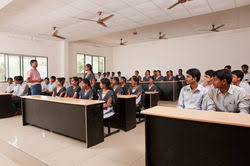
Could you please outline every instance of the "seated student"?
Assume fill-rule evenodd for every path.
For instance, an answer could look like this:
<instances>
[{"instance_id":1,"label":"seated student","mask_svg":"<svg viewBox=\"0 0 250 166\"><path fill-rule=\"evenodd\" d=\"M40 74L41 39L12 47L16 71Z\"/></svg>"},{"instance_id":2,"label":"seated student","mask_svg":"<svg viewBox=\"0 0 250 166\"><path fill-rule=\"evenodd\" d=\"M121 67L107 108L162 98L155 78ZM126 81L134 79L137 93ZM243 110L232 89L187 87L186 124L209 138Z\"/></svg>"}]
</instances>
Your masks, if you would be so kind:
<instances>
[{"instance_id":1,"label":"seated student","mask_svg":"<svg viewBox=\"0 0 250 166\"><path fill-rule=\"evenodd\" d=\"M117 73L117 77L118 77L120 81L121 78L121 72L119 70Z\"/></svg>"},{"instance_id":2,"label":"seated student","mask_svg":"<svg viewBox=\"0 0 250 166\"><path fill-rule=\"evenodd\" d=\"M112 72L111 75L112 78L116 77L115 76L115 72Z\"/></svg>"},{"instance_id":3,"label":"seated student","mask_svg":"<svg viewBox=\"0 0 250 166\"><path fill-rule=\"evenodd\" d=\"M82 87L82 79L83 81L82 77L78 77L79 83L79 87Z\"/></svg>"},{"instance_id":4,"label":"seated student","mask_svg":"<svg viewBox=\"0 0 250 166\"><path fill-rule=\"evenodd\" d=\"M245 64L241 66L242 70L244 74L243 82L244 81L250 81L250 73L248 71L249 68L247 64Z\"/></svg>"},{"instance_id":5,"label":"seated student","mask_svg":"<svg viewBox=\"0 0 250 166\"><path fill-rule=\"evenodd\" d=\"M93 100L94 96L94 93L91 87L90 81L87 79L83 79L82 82L82 88L79 94L79 99L86 99Z\"/></svg>"},{"instance_id":6,"label":"seated student","mask_svg":"<svg viewBox=\"0 0 250 166\"><path fill-rule=\"evenodd\" d=\"M208 93L208 97L207 106L208 106L207 110L236 113L249 113L249 102L246 93L243 88L233 85L231 85L232 80L232 76L231 72L225 69L223 69L215 72L214 83L214 88L211 89Z\"/></svg>"},{"instance_id":7,"label":"seated student","mask_svg":"<svg viewBox=\"0 0 250 166\"><path fill-rule=\"evenodd\" d=\"M71 83L72 77L70 77L68 82L66 82L64 77L63 76L64 81L64 85L63 85L66 89L70 87L71 86L73 85Z\"/></svg>"},{"instance_id":8,"label":"seated student","mask_svg":"<svg viewBox=\"0 0 250 166\"><path fill-rule=\"evenodd\" d=\"M158 90L158 89L154 83L154 78L155 77L151 76L150 75L149 82L147 89L148 92L157 92Z\"/></svg>"},{"instance_id":9,"label":"seated student","mask_svg":"<svg viewBox=\"0 0 250 166\"><path fill-rule=\"evenodd\" d=\"M157 74L155 80L156 81L164 81L164 77L162 76L161 75L161 71L159 70L157 70Z\"/></svg>"},{"instance_id":10,"label":"seated student","mask_svg":"<svg viewBox=\"0 0 250 166\"><path fill-rule=\"evenodd\" d=\"M175 77L173 76L173 72L174 71L170 70L167 72L168 76L166 78L165 76L165 81L175 81Z\"/></svg>"},{"instance_id":11,"label":"seated student","mask_svg":"<svg viewBox=\"0 0 250 166\"><path fill-rule=\"evenodd\" d=\"M98 82L100 82L101 78L102 80L101 72L98 72L98 74L96 80Z\"/></svg>"},{"instance_id":12,"label":"seated student","mask_svg":"<svg viewBox=\"0 0 250 166\"><path fill-rule=\"evenodd\" d=\"M84 74L84 78L86 78L90 81L92 89L95 85L95 77L92 70L92 65L90 64L86 64L85 69L86 73Z\"/></svg>"},{"instance_id":13,"label":"seated student","mask_svg":"<svg viewBox=\"0 0 250 166\"><path fill-rule=\"evenodd\" d=\"M110 79L111 77L110 72L107 72L106 77L106 78Z\"/></svg>"},{"instance_id":14,"label":"seated student","mask_svg":"<svg viewBox=\"0 0 250 166\"><path fill-rule=\"evenodd\" d=\"M134 76L133 76L131 80L131 84L133 85L129 88L129 95L136 95L136 104L138 105L141 101L142 95L144 92L144 91L140 85L139 86L139 81L138 77Z\"/></svg>"},{"instance_id":15,"label":"seated student","mask_svg":"<svg viewBox=\"0 0 250 166\"><path fill-rule=\"evenodd\" d=\"M139 71L137 69L135 72L135 76L139 79L140 82L142 79L140 75L139 76ZM131 79L132 79L132 78L131 77Z\"/></svg>"},{"instance_id":16,"label":"seated student","mask_svg":"<svg viewBox=\"0 0 250 166\"><path fill-rule=\"evenodd\" d=\"M67 89L64 97L79 98L79 93L81 90L81 88L79 86L79 81L78 77L72 77L71 80L71 86L68 88Z\"/></svg>"},{"instance_id":17,"label":"seated student","mask_svg":"<svg viewBox=\"0 0 250 166\"><path fill-rule=\"evenodd\" d=\"M232 83L237 86L238 86L244 89L248 97L249 99L250 97L250 87L248 83L244 81L242 81L244 76L244 73L243 72L239 70L236 70L232 72Z\"/></svg>"},{"instance_id":18,"label":"seated student","mask_svg":"<svg viewBox=\"0 0 250 166\"><path fill-rule=\"evenodd\" d=\"M127 82L126 77L121 77L120 81L121 79L121 86L123 90L121 94L123 95L127 95L128 93L129 88Z\"/></svg>"},{"instance_id":19,"label":"seated student","mask_svg":"<svg viewBox=\"0 0 250 166\"><path fill-rule=\"evenodd\" d=\"M153 73L154 81L156 78L157 74L157 70L154 70Z\"/></svg>"},{"instance_id":20,"label":"seated student","mask_svg":"<svg viewBox=\"0 0 250 166\"><path fill-rule=\"evenodd\" d=\"M114 115L115 114L113 106L113 102L114 103L116 98L115 94L111 88L110 84L110 80L106 78L103 78L100 83L101 90L99 92L98 96L99 100L103 100L105 103L103 104L103 108L104 114L103 112L104 118L104 119L108 118Z\"/></svg>"},{"instance_id":21,"label":"seated student","mask_svg":"<svg viewBox=\"0 0 250 166\"><path fill-rule=\"evenodd\" d=\"M210 91L209 90L213 88L214 72L213 70L207 70L205 73L204 78L205 78L203 83L200 84L205 88L205 90L206 94ZM207 110L207 105L208 95L206 95L204 99L202 105L202 110Z\"/></svg>"},{"instance_id":22,"label":"seated student","mask_svg":"<svg viewBox=\"0 0 250 166\"><path fill-rule=\"evenodd\" d=\"M53 91L56 87L57 86L56 81L56 77L55 76L51 76L50 78L50 82L49 85L48 90L50 94L51 96L53 92Z\"/></svg>"},{"instance_id":23,"label":"seated student","mask_svg":"<svg viewBox=\"0 0 250 166\"><path fill-rule=\"evenodd\" d=\"M183 70L182 69L178 69L178 73L175 78L178 80L185 80L185 76L182 74Z\"/></svg>"},{"instance_id":24,"label":"seated student","mask_svg":"<svg viewBox=\"0 0 250 166\"><path fill-rule=\"evenodd\" d=\"M105 71L103 74L103 78L107 78L107 73Z\"/></svg>"},{"instance_id":25,"label":"seated student","mask_svg":"<svg viewBox=\"0 0 250 166\"><path fill-rule=\"evenodd\" d=\"M227 65L223 68L231 72L232 67L229 65Z\"/></svg>"},{"instance_id":26,"label":"seated student","mask_svg":"<svg viewBox=\"0 0 250 166\"><path fill-rule=\"evenodd\" d=\"M112 77L108 80L110 80L111 88L113 86L113 82L114 78Z\"/></svg>"},{"instance_id":27,"label":"seated student","mask_svg":"<svg viewBox=\"0 0 250 166\"><path fill-rule=\"evenodd\" d=\"M123 93L123 89L120 84L119 79L118 77L114 77L113 80L113 87L112 85L113 91L114 91L116 95L121 95Z\"/></svg>"},{"instance_id":28,"label":"seated student","mask_svg":"<svg viewBox=\"0 0 250 166\"><path fill-rule=\"evenodd\" d=\"M50 84L49 79L47 76L45 79L44 77L44 81L41 83L42 89L42 95L49 95L50 94L49 89L49 82Z\"/></svg>"},{"instance_id":29,"label":"seated student","mask_svg":"<svg viewBox=\"0 0 250 166\"><path fill-rule=\"evenodd\" d=\"M177 108L188 109L192 109L201 110L202 108L203 101L206 95L206 91L204 87L198 83L200 80L201 74L199 70L194 68L190 69L186 72L186 82L188 85L182 88L180 93L178 103Z\"/></svg>"},{"instance_id":30,"label":"seated student","mask_svg":"<svg viewBox=\"0 0 250 166\"><path fill-rule=\"evenodd\" d=\"M7 89L6 87L5 93L13 93L15 84L13 84L13 79L12 78L8 78L7 80L8 84Z\"/></svg>"},{"instance_id":31,"label":"seated student","mask_svg":"<svg viewBox=\"0 0 250 166\"><path fill-rule=\"evenodd\" d=\"M143 77L143 81L148 82L150 78L150 70L148 70L145 72L145 76Z\"/></svg>"},{"instance_id":32,"label":"seated student","mask_svg":"<svg viewBox=\"0 0 250 166\"><path fill-rule=\"evenodd\" d=\"M52 95L54 97L58 96L59 97L64 97L66 90L66 88L62 85L64 84L63 79L64 78L57 78L56 84L58 85L54 88Z\"/></svg>"}]
</instances>

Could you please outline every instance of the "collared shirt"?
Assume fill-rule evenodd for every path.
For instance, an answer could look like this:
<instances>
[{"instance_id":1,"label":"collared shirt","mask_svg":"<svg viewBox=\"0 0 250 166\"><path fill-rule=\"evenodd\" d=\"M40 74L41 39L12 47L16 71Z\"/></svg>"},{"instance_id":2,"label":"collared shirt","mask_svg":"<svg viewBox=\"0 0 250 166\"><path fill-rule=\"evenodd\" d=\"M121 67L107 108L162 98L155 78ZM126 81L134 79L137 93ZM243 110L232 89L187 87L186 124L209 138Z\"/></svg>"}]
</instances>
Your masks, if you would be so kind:
<instances>
[{"instance_id":1,"label":"collared shirt","mask_svg":"<svg viewBox=\"0 0 250 166\"><path fill-rule=\"evenodd\" d=\"M179 97L177 108L188 109L192 109L201 110L202 108L202 104L204 99L206 95L206 91L204 87L200 85L199 84L197 88L193 93L190 85L184 86L181 90Z\"/></svg>"},{"instance_id":2,"label":"collared shirt","mask_svg":"<svg viewBox=\"0 0 250 166\"><path fill-rule=\"evenodd\" d=\"M14 90L13 95L15 96L19 96L17 97L28 95L29 87L24 81L22 84L17 84L14 86Z\"/></svg>"},{"instance_id":3,"label":"collared shirt","mask_svg":"<svg viewBox=\"0 0 250 166\"><path fill-rule=\"evenodd\" d=\"M53 92L53 91L57 85L56 82L51 83L50 81L49 86L48 88L49 92Z\"/></svg>"},{"instance_id":4,"label":"collared shirt","mask_svg":"<svg viewBox=\"0 0 250 166\"><path fill-rule=\"evenodd\" d=\"M246 73L245 75L244 73L244 76L242 80L243 81L248 81L246 80L250 81L250 73Z\"/></svg>"},{"instance_id":5,"label":"collared shirt","mask_svg":"<svg viewBox=\"0 0 250 166\"><path fill-rule=\"evenodd\" d=\"M212 84L211 86L207 85L204 87L202 83L201 86L203 86L205 90L205 92L206 94L202 104L202 110L207 110L207 107L208 95L207 95L210 89L214 88L214 87Z\"/></svg>"},{"instance_id":6,"label":"collared shirt","mask_svg":"<svg viewBox=\"0 0 250 166\"><path fill-rule=\"evenodd\" d=\"M11 83L13 84L8 84L8 85L5 91L8 93L12 93L14 89L15 84Z\"/></svg>"},{"instance_id":7,"label":"collared shirt","mask_svg":"<svg viewBox=\"0 0 250 166\"><path fill-rule=\"evenodd\" d=\"M245 91L249 99L250 93L250 87L248 83L244 81L240 81L242 82L239 84L239 87L243 88Z\"/></svg>"},{"instance_id":8,"label":"collared shirt","mask_svg":"<svg viewBox=\"0 0 250 166\"><path fill-rule=\"evenodd\" d=\"M102 76L98 77L100 76L97 76L96 81L99 82L100 82L103 77Z\"/></svg>"},{"instance_id":9,"label":"collared shirt","mask_svg":"<svg viewBox=\"0 0 250 166\"><path fill-rule=\"evenodd\" d=\"M37 80L41 79L41 77L39 71L36 69L33 68L27 72L27 78L30 78L30 80ZM39 82L35 82L31 83L31 85L36 85L41 83Z\"/></svg>"},{"instance_id":10,"label":"collared shirt","mask_svg":"<svg viewBox=\"0 0 250 166\"><path fill-rule=\"evenodd\" d=\"M234 85L230 85L229 91L225 93L227 94L223 94L220 90L216 88L212 88L209 92L208 95L208 99L207 103L208 107L208 110L219 111L223 112L242 113L249 113L249 102L246 93L243 88Z\"/></svg>"},{"instance_id":11,"label":"collared shirt","mask_svg":"<svg viewBox=\"0 0 250 166\"><path fill-rule=\"evenodd\" d=\"M41 85L42 87L42 92L50 91L49 90L49 84L47 84L44 82L43 81Z\"/></svg>"}]
</instances>

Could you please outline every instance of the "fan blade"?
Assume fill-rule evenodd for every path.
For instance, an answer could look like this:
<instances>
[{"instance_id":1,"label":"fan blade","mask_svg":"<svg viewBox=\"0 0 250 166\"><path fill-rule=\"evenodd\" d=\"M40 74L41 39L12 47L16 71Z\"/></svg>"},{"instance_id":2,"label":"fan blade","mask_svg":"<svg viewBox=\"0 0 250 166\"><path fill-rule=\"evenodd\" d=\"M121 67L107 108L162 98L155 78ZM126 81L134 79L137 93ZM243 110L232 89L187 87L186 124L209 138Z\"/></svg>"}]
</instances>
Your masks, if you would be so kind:
<instances>
[{"instance_id":1,"label":"fan blade","mask_svg":"<svg viewBox=\"0 0 250 166\"><path fill-rule=\"evenodd\" d=\"M87 21L98 22L95 20L87 19L81 18L76 18L82 21Z\"/></svg>"},{"instance_id":2,"label":"fan blade","mask_svg":"<svg viewBox=\"0 0 250 166\"><path fill-rule=\"evenodd\" d=\"M214 29L217 30L225 26L225 24L223 24L219 26Z\"/></svg>"},{"instance_id":3,"label":"fan blade","mask_svg":"<svg viewBox=\"0 0 250 166\"><path fill-rule=\"evenodd\" d=\"M164 34L160 36L162 37L160 38L165 38L166 34Z\"/></svg>"},{"instance_id":4,"label":"fan blade","mask_svg":"<svg viewBox=\"0 0 250 166\"><path fill-rule=\"evenodd\" d=\"M111 14L111 15L104 18L99 21L104 22L106 21L114 16L114 14Z\"/></svg>"},{"instance_id":5,"label":"fan blade","mask_svg":"<svg viewBox=\"0 0 250 166\"><path fill-rule=\"evenodd\" d=\"M102 22L98 22L98 24L103 25L101 26L107 27L107 25L106 24Z\"/></svg>"},{"instance_id":6,"label":"fan blade","mask_svg":"<svg viewBox=\"0 0 250 166\"><path fill-rule=\"evenodd\" d=\"M57 30L52 34L55 36L57 36L59 31Z\"/></svg>"},{"instance_id":7,"label":"fan blade","mask_svg":"<svg viewBox=\"0 0 250 166\"><path fill-rule=\"evenodd\" d=\"M174 4L167 9L171 9L180 4L180 2L178 2Z\"/></svg>"},{"instance_id":8,"label":"fan blade","mask_svg":"<svg viewBox=\"0 0 250 166\"><path fill-rule=\"evenodd\" d=\"M63 36L54 35L52 36L60 39L65 40L67 38L61 37Z\"/></svg>"}]
</instances>

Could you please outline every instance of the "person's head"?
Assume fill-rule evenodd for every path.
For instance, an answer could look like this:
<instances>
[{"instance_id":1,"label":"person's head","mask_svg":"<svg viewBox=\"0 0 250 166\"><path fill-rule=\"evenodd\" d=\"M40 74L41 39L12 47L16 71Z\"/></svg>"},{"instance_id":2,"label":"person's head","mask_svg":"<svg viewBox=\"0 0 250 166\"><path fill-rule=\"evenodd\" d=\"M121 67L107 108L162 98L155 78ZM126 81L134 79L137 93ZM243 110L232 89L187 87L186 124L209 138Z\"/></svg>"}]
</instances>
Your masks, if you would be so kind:
<instances>
[{"instance_id":1,"label":"person's head","mask_svg":"<svg viewBox=\"0 0 250 166\"><path fill-rule=\"evenodd\" d=\"M121 72L119 70L117 73L118 77L122 76L121 75Z\"/></svg>"},{"instance_id":2,"label":"person's head","mask_svg":"<svg viewBox=\"0 0 250 166\"><path fill-rule=\"evenodd\" d=\"M107 75L108 78L110 76L110 72L107 72L106 76Z\"/></svg>"},{"instance_id":3,"label":"person's head","mask_svg":"<svg viewBox=\"0 0 250 166\"><path fill-rule=\"evenodd\" d=\"M243 64L241 67L243 72L246 73L248 72L249 66L247 64Z\"/></svg>"},{"instance_id":4,"label":"person's head","mask_svg":"<svg viewBox=\"0 0 250 166\"><path fill-rule=\"evenodd\" d=\"M145 74L146 76L150 76L150 70L146 70Z\"/></svg>"},{"instance_id":5,"label":"person's head","mask_svg":"<svg viewBox=\"0 0 250 166\"><path fill-rule=\"evenodd\" d=\"M30 61L30 64L32 68L37 68L38 65L37 60L34 59Z\"/></svg>"},{"instance_id":6,"label":"person's head","mask_svg":"<svg viewBox=\"0 0 250 166\"><path fill-rule=\"evenodd\" d=\"M85 77L82 81L82 88L86 89L91 88L91 86L90 81L86 78Z\"/></svg>"},{"instance_id":7,"label":"person's head","mask_svg":"<svg viewBox=\"0 0 250 166\"><path fill-rule=\"evenodd\" d=\"M111 83L110 85L110 80L106 78L102 78L104 79L101 79L100 85L101 89L110 89Z\"/></svg>"},{"instance_id":8,"label":"person's head","mask_svg":"<svg viewBox=\"0 0 250 166\"><path fill-rule=\"evenodd\" d=\"M173 75L173 71L171 70L167 71L169 72L169 76L172 77Z\"/></svg>"},{"instance_id":9,"label":"person's head","mask_svg":"<svg viewBox=\"0 0 250 166\"><path fill-rule=\"evenodd\" d=\"M157 70L157 76L161 76L161 71L159 70Z\"/></svg>"},{"instance_id":10,"label":"person's head","mask_svg":"<svg viewBox=\"0 0 250 166\"><path fill-rule=\"evenodd\" d=\"M16 76L14 77L15 83L16 84L22 84L23 82L23 77L21 76Z\"/></svg>"},{"instance_id":11,"label":"person's head","mask_svg":"<svg viewBox=\"0 0 250 166\"><path fill-rule=\"evenodd\" d=\"M214 87L217 88L222 88L226 86L231 84L232 80L232 76L231 72L226 69L223 69L215 71L214 76L215 76L214 79Z\"/></svg>"},{"instance_id":12,"label":"person's head","mask_svg":"<svg viewBox=\"0 0 250 166\"><path fill-rule=\"evenodd\" d=\"M12 84L13 83L13 79L12 78L8 78L7 80L8 84Z\"/></svg>"},{"instance_id":13,"label":"person's head","mask_svg":"<svg viewBox=\"0 0 250 166\"><path fill-rule=\"evenodd\" d=\"M64 79L62 78L57 78L56 82L57 86L63 86L64 84Z\"/></svg>"},{"instance_id":14,"label":"person's head","mask_svg":"<svg viewBox=\"0 0 250 166\"><path fill-rule=\"evenodd\" d=\"M45 80L44 81L47 86L49 83L49 78L47 77L43 79Z\"/></svg>"},{"instance_id":15,"label":"person's head","mask_svg":"<svg viewBox=\"0 0 250 166\"><path fill-rule=\"evenodd\" d=\"M65 84L66 78L64 77L60 77L63 79L63 80ZM71 78L70 79L71 81Z\"/></svg>"},{"instance_id":16,"label":"person's head","mask_svg":"<svg viewBox=\"0 0 250 166\"><path fill-rule=\"evenodd\" d=\"M98 76L101 77L101 72L98 72Z\"/></svg>"},{"instance_id":17,"label":"person's head","mask_svg":"<svg viewBox=\"0 0 250 166\"><path fill-rule=\"evenodd\" d=\"M106 71L105 73L104 71L103 76L106 77L107 75Z\"/></svg>"},{"instance_id":18,"label":"person's head","mask_svg":"<svg viewBox=\"0 0 250 166\"><path fill-rule=\"evenodd\" d=\"M214 76L214 71L212 70L208 70L206 71L204 76L205 80L206 83L210 83L213 82Z\"/></svg>"},{"instance_id":19,"label":"person's head","mask_svg":"<svg viewBox=\"0 0 250 166\"><path fill-rule=\"evenodd\" d=\"M223 68L229 71L231 71L231 68L233 68L229 65L227 65Z\"/></svg>"},{"instance_id":20,"label":"person's head","mask_svg":"<svg viewBox=\"0 0 250 166\"><path fill-rule=\"evenodd\" d=\"M199 70L195 68L190 68L192 69L187 70L186 75L186 82L187 84L191 84L198 83L200 80L201 74Z\"/></svg>"},{"instance_id":21,"label":"person's head","mask_svg":"<svg viewBox=\"0 0 250 166\"><path fill-rule=\"evenodd\" d=\"M55 76L51 76L50 79L53 84L56 80L56 77Z\"/></svg>"},{"instance_id":22,"label":"person's head","mask_svg":"<svg viewBox=\"0 0 250 166\"><path fill-rule=\"evenodd\" d=\"M77 77L72 77L70 83L71 81L71 85L76 86L80 85L79 84L79 78Z\"/></svg>"},{"instance_id":23,"label":"person's head","mask_svg":"<svg viewBox=\"0 0 250 166\"><path fill-rule=\"evenodd\" d=\"M167 77L169 77L169 71L167 71L166 74Z\"/></svg>"},{"instance_id":24,"label":"person's head","mask_svg":"<svg viewBox=\"0 0 250 166\"><path fill-rule=\"evenodd\" d=\"M121 81L120 79L121 83L126 83L127 79L126 81L126 77L121 77Z\"/></svg>"},{"instance_id":25,"label":"person's head","mask_svg":"<svg viewBox=\"0 0 250 166\"><path fill-rule=\"evenodd\" d=\"M83 77L78 77L79 83L81 83L83 79L81 78Z\"/></svg>"},{"instance_id":26,"label":"person's head","mask_svg":"<svg viewBox=\"0 0 250 166\"><path fill-rule=\"evenodd\" d=\"M139 78L138 78L135 76L133 76L131 80L131 84L134 86L139 85Z\"/></svg>"},{"instance_id":27,"label":"person's head","mask_svg":"<svg viewBox=\"0 0 250 166\"><path fill-rule=\"evenodd\" d=\"M115 73L116 72L112 72L112 77L114 77Z\"/></svg>"},{"instance_id":28,"label":"person's head","mask_svg":"<svg viewBox=\"0 0 250 166\"><path fill-rule=\"evenodd\" d=\"M110 80L110 84L113 84L113 79L115 78L111 77Z\"/></svg>"},{"instance_id":29,"label":"person's head","mask_svg":"<svg viewBox=\"0 0 250 166\"><path fill-rule=\"evenodd\" d=\"M154 77L150 76L149 79L149 83L152 84L154 83Z\"/></svg>"},{"instance_id":30,"label":"person's head","mask_svg":"<svg viewBox=\"0 0 250 166\"><path fill-rule=\"evenodd\" d=\"M92 65L90 64L86 64L85 67L85 71L89 72L87 71L89 71L93 73L92 70Z\"/></svg>"},{"instance_id":31,"label":"person's head","mask_svg":"<svg viewBox=\"0 0 250 166\"><path fill-rule=\"evenodd\" d=\"M239 84L242 80L244 76L244 73L242 71L238 70L234 70L233 72L232 70L232 83L235 85L239 85Z\"/></svg>"},{"instance_id":32,"label":"person's head","mask_svg":"<svg viewBox=\"0 0 250 166\"><path fill-rule=\"evenodd\" d=\"M183 71L182 69L178 69L178 74L181 75L182 75Z\"/></svg>"},{"instance_id":33,"label":"person's head","mask_svg":"<svg viewBox=\"0 0 250 166\"><path fill-rule=\"evenodd\" d=\"M137 69L135 72L135 76L138 76L139 75L139 71Z\"/></svg>"},{"instance_id":34,"label":"person's head","mask_svg":"<svg viewBox=\"0 0 250 166\"><path fill-rule=\"evenodd\" d=\"M119 85L120 81L119 83L119 78L118 77L114 77L113 80L113 85Z\"/></svg>"}]
</instances>

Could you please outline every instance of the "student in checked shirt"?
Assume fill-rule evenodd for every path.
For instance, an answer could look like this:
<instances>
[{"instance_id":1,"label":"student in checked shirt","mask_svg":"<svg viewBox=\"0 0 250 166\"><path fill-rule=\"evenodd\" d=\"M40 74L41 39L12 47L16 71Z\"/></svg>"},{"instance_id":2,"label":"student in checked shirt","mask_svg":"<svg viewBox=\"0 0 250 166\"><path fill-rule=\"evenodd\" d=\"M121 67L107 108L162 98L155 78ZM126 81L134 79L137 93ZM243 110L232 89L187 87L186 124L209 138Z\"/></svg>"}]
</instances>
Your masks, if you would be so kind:
<instances>
[{"instance_id":1,"label":"student in checked shirt","mask_svg":"<svg viewBox=\"0 0 250 166\"><path fill-rule=\"evenodd\" d=\"M201 110L202 108L203 101L206 95L206 91L204 87L198 83L200 80L201 74L199 70L194 68L190 69L186 72L186 82L188 85L182 88L180 93L178 103L177 108L186 109L192 109Z\"/></svg>"},{"instance_id":2,"label":"student in checked shirt","mask_svg":"<svg viewBox=\"0 0 250 166\"><path fill-rule=\"evenodd\" d=\"M207 102L208 110L224 112L239 113L244 113L248 114L249 112L249 102L245 91L243 88L233 85L231 85L232 81L232 76L231 72L225 69L223 69L215 72L214 83L214 88L211 89L208 93L208 100Z\"/></svg>"},{"instance_id":3,"label":"student in checked shirt","mask_svg":"<svg viewBox=\"0 0 250 166\"><path fill-rule=\"evenodd\" d=\"M246 81L242 81L244 76L244 73L243 72L239 70L236 70L232 72L232 83L235 85L240 87L244 89L249 99L250 99L250 86Z\"/></svg>"},{"instance_id":4,"label":"student in checked shirt","mask_svg":"<svg viewBox=\"0 0 250 166\"><path fill-rule=\"evenodd\" d=\"M8 84L7 89L6 87L5 93L13 93L15 84L13 84L13 79L12 78L8 78L7 80Z\"/></svg>"}]
</instances>

